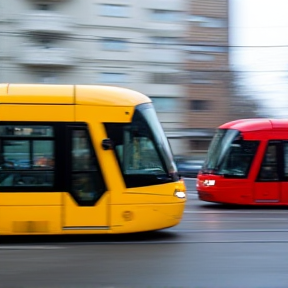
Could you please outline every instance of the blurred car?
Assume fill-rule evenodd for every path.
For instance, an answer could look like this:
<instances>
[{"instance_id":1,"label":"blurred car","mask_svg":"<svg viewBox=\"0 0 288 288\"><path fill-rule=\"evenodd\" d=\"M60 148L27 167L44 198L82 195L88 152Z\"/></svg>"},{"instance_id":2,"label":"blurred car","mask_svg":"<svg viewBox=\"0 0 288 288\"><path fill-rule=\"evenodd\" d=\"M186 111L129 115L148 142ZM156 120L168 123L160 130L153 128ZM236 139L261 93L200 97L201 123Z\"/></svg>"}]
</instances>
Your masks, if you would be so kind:
<instances>
[{"instance_id":1,"label":"blurred car","mask_svg":"<svg viewBox=\"0 0 288 288\"><path fill-rule=\"evenodd\" d=\"M201 169L204 162L204 160L183 160L185 161L178 162L177 165L179 175L180 175L183 177L188 177L193 178L197 177L197 175L200 169Z\"/></svg>"}]
</instances>

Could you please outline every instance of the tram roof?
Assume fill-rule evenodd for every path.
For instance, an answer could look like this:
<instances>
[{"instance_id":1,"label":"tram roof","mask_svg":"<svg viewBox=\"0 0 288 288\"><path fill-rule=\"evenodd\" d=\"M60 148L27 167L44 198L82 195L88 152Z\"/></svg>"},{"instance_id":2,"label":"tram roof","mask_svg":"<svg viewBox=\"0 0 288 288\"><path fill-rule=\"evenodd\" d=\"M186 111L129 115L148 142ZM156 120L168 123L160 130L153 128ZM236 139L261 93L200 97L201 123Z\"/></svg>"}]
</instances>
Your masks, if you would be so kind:
<instances>
[{"instance_id":1,"label":"tram roof","mask_svg":"<svg viewBox=\"0 0 288 288\"><path fill-rule=\"evenodd\" d=\"M42 104L77 105L88 105L111 106L134 106L143 103L152 102L149 98L143 94L126 88L100 85L67 85L45 84L11 84L7 83L5 84L0 84L0 104Z\"/></svg>"},{"instance_id":2,"label":"tram roof","mask_svg":"<svg viewBox=\"0 0 288 288\"><path fill-rule=\"evenodd\" d=\"M235 129L244 132L260 130L265 130L280 129L278 130L284 129L288 129L288 119L274 119L258 118L255 118L251 119L242 119L229 122L225 123L218 128L225 129Z\"/></svg>"}]
</instances>

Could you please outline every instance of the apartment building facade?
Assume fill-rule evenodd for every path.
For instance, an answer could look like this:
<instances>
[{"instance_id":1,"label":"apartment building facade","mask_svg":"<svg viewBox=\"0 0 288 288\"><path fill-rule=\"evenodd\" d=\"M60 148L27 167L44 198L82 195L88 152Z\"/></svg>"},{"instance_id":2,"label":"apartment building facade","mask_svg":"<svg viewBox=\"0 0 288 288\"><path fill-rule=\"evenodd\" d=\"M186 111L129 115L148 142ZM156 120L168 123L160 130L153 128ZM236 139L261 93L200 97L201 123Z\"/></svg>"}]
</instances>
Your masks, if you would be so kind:
<instances>
[{"instance_id":1,"label":"apartment building facade","mask_svg":"<svg viewBox=\"0 0 288 288\"><path fill-rule=\"evenodd\" d=\"M187 28L187 0L148 0L144 1L126 0L87 0L83 1L67 0L11 0L0 2L0 82L18 83L99 84L123 86L137 90L149 96L153 101L161 122L168 137L175 155L186 153L189 149L186 139L174 135L185 125L186 114L182 112L186 110L186 91L180 79L184 68L183 64L185 52L182 48L184 33Z\"/></svg>"},{"instance_id":2,"label":"apartment building facade","mask_svg":"<svg viewBox=\"0 0 288 288\"><path fill-rule=\"evenodd\" d=\"M228 0L191 0L189 3L188 28L186 40L187 44L185 65L185 69L187 76L185 83L187 96L186 105L189 109L186 114L185 128L187 140L189 142L190 154L201 156L206 153L209 144L216 127L232 119L233 117L230 112L231 104L230 86L229 55L228 3Z\"/></svg>"}]
</instances>

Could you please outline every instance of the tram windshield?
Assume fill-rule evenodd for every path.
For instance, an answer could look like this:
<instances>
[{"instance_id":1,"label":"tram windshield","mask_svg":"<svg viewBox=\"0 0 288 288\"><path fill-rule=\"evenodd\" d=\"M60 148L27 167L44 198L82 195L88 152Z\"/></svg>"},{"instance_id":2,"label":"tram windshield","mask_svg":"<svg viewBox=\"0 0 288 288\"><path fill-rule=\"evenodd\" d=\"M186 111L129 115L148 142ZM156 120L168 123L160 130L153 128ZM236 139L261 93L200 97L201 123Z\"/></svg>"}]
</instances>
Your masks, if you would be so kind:
<instances>
[{"instance_id":1,"label":"tram windshield","mask_svg":"<svg viewBox=\"0 0 288 288\"><path fill-rule=\"evenodd\" d=\"M108 136L113 142L116 155L127 187L136 187L160 184L179 180L176 167L170 147L169 143L165 135L152 104L148 103L137 106L131 123L106 123L105 125Z\"/></svg>"},{"instance_id":2,"label":"tram windshield","mask_svg":"<svg viewBox=\"0 0 288 288\"><path fill-rule=\"evenodd\" d=\"M202 173L212 173L218 175L223 175L226 177L235 177L246 178L248 174L251 164L256 153L259 141L243 140L239 131L231 129L218 129L212 140L212 141L208 150L207 156L202 168Z\"/></svg>"}]
</instances>

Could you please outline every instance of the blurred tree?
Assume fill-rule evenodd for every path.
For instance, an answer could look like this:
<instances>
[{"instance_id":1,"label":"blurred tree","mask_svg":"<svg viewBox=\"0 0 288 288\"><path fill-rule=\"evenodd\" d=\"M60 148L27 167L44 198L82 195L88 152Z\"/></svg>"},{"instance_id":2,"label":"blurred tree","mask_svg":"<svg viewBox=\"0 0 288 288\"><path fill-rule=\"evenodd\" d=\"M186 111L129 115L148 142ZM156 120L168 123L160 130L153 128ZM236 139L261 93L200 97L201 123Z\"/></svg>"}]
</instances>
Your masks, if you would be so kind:
<instances>
[{"instance_id":1,"label":"blurred tree","mask_svg":"<svg viewBox=\"0 0 288 288\"><path fill-rule=\"evenodd\" d=\"M230 116L231 120L241 119L246 118L254 118L265 117L261 111L262 109L260 101L256 97L257 92L252 90L254 89L248 85L246 80L248 76L245 72L241 71L231 71L229 74L230 79L229 84L230 82L230 87L229 87L231 99L230 97Z\"/></svg>"}]
</instances>

